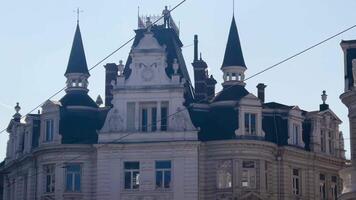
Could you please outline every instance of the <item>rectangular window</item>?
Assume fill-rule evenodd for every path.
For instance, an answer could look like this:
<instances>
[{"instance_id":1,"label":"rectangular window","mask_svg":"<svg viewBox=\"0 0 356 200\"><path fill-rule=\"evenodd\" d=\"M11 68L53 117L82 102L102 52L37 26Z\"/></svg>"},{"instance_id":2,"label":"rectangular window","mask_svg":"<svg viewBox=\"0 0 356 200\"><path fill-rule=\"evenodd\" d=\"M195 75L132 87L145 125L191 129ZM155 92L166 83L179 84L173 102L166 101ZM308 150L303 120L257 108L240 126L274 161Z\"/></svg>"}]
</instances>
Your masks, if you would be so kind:
<instances>
[{"instance_id":1,"label":"rectangular window","mask_svg":"<svg viewBox=\"0 0 356 200\"><path fill-rule=\"evenodd\" d=\"M244 117L245 119L245 133L248 135L256 135L256 114L250 113L245 113Z\"/></svg>"},{"instance_id":2,"label":"rectangular window","mask_svg":"<svg viewBox=\"0 0 356 200\"><path fill-rule=\"evenodd\" d=\"M128 103L127 104L127 130L130 131L135 131L135 104L134 102L130 102Z\"/></svg>"},{"instance_id":3,"label":"rectangular window","mask_svg":"<svg viewBox=\"0 0 356 200\"><path fill-rule=\"evenodd\" d=\"M329 142L328 140L329 149L329 153L332 155L334 155L334 151L335 153L334 148L335 146L334 141L335 143L334 138L335 140L333 132L331 131L328 132L329 136L328 134L329 138L328 136Z\"/></svg>"},{"instance_id":4,"label":"rectangular window","mask_svg":"<svg viewBox=\"0 0 356 200\"><path fill-rule=\"evenodd\" d=\"M320 174L319 177L319 189L320 199L322 200L326 200L326 179L324 174Z\"/></svg>"},{"instance_id":5,"label":"rectangular window","mask_svg":"<svg viewBox=\"0 0 356 200\"><path fill-rule=\"evenodd\" d=\"M255 162L253 161L243 161L242 164L241 184L242 187L255 188L256 186L256 169Z\"/></svg>"},{"instance_id":6,"label":"rectangular window","mask_svg":"<svg viewBox=\"0 0 356 200\"><path fill-rule=\"evenodd\" d=\"M220 189L224 189L231 188L232 186L232 161L230 160L223 160L218 163L217 170L217 188Z\"/></svg>"},{"instance_id":7,"label":"rectangular window","mask_svg":"<svg viewBox=\"0 0 356 200\"><path fill-rule=\"evenodd\" d=\"M140 116L141 114L140 121L140 130L143 132L153 132L157 130L157 110L156 103L142 103L140 106Z\"/></svg>"},{"instance_id":8,"label":"rectangular window","mask_svg":"<svg viewBox=\"0 0 356 200\"><path fill-rule=\"evenodd\" d=\"M292 181L293 179L292 187L292 191L294 195L301 195L301 183L300 170L298 169L293 169L292 172Z\"/></svg>"},{"instance_id":9,"label":"rectangular window","mask_svg":"<svg viewBox=\"0 0 356 200\"><path fill-rule=\"evenodd\" d=\"M325 131L323 130L321 130L320 135L320 140L321 144L320 142L321 148L321 152L326 152L326 140Z\"/></svg>"},{"instance_id":10,"label":"rectangular window","mask_svg":"<svg viewBox=\"0 0 356 200\"><path fill-rule=\"evenodd\" d=\"M124 162L124 188L127 189L138 189L139 187L140 168L140 163L136 161L132 162Z\"/></svg>"},{"instance_id":11,"label":"rectangular window","mask_svg":"<svg viewBox=\"0 0 356 200\"><path fill-rule=\"evenodd\" d=\"M161 106L161 128L160 126L161 131L167 131L168 123L167 124L168 120L168 102L166 103L162 103Z\"/></svg>"},{"instance_id":12,"label":"rectangular window","mask_svg":"<svg viewBox=\"0 0 356 200\"><path fill-rule=\"evenodd\" d=\"M53 120L46 120L45 123L45 140L46 142L50 142L53 141L53 140L54 125Z\"/></svg>"},{"instance_id":13,"label":"rectangular window","mask_svg":"<svg viewBox=\"0 0 356 200\"><path fill-rule=\"evenodd\" d=\"M80 192L81 190L81 168L80 164L68 164L66 167L66 192Z\"/></svg>"},{"instance_id":14,"label":"rectangular window","mask_svg":"<svg viewBox=\"0 0 356 200\"><path fill-rule=\"evenodd\" d=\"M295 145L299 145L300 130L300 126L296 124L293 124L293 129L292 144Z\"/></svg>"},{"instance_id":15,"label":"rectangular window","mask_svg":"<svg viewBox=\"0 0 356 200\"><path fill-rule=\"evenodd\" d=\"M45 179L45 192L48 193L53 193L55 190L55 165L53 164L47 164L49 165L44 165Z\"/></svg>"},{"instance_id":16,"label":"rectangular window","mask_svg":"<svg viewBox=\"0 0 356 200\"><path fill-rule=\"evenodd\" d=\"M159 189L166 189L171 188L171 161L157 161L155 162L156 176L156 188Z\"/></svg>"},{"instance_id":17,"label":"rectangular window","mask_svg":"<svg viewBox=\"0 0 356 200\"><path fill-rule=\"evenodd\" d=\"M331 179L331 199L333 200L337 200L338 193L337 188L337 176L332 176Z\"/></svg>"}]
</instances>

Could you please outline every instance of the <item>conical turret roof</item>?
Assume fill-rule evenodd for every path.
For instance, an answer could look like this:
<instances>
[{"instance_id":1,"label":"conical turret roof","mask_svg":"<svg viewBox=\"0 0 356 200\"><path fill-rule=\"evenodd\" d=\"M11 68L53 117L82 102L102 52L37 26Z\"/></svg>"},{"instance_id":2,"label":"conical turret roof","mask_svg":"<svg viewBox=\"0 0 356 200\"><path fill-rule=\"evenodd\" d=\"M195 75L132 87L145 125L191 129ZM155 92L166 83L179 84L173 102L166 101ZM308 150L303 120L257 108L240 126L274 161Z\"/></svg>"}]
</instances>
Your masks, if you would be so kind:
<instances>
[{"instance_id":1,"label":"conical turret roof","mask_svg":"<svg viewBox=\"0 0 356 200\"><path fill-rule=\"evenodd\" d=\"M67 67L65 74L66 75L70 73L81 73L85 74L90 75L88 69L85 54L82 39L79 24L77 24L76 30L73 42L69 59Z\"/></svg>"},{"instance_id":2,"label":"conical turret roof","mask_svg":"<svg viewBox=\"0 0 356 200\"><path fill-rule=\"evenodd\" d=\"M227 67L230 66L237 66L246 67L241 47L240 41L236 24L234 16L233 16L231 24L227 43L226 47L225 52L223 63L221 68Z\"/></svg>"}]
</instances>

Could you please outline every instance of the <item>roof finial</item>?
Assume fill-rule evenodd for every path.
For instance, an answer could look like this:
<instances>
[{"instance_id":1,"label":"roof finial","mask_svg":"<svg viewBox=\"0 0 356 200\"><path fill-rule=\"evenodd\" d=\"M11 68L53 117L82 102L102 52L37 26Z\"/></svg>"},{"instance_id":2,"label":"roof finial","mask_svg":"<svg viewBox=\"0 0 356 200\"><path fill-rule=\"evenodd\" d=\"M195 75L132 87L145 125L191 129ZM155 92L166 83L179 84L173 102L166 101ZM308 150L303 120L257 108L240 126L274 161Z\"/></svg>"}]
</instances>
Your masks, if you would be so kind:
<instances>
[{"instance_id":1,"label":"roof finial","mask_svg":"<svg viewBox=\"0 0 356 200\"><path fill-rule=\"evenodd\" d=\"M235 5L235 0L233 0L233 15L234 17Z\"/></svg>"},{"instance_id":2,"label":"roof finial","mask_svg":"<svg viewBox=\"0 0 356 200\"><path fill-rule=\"evenodd\" d=\"M80 14L80 13L84 11L79 9L81 8L78 7L75 12L76 12L77 16L77 24L79 24Z\"/></svg>"},{"instance_id":3,"label":"roof finial","mask_svg":"<svg viewBox=\"0 0 356 200\"><path fill-rule=\"evenodd\" d=\"M322 97L323 104L325 104L325 103L327 99L327 95L325 90L323 90L322 93L321 97Z\"/></svg>"}]
</instances>

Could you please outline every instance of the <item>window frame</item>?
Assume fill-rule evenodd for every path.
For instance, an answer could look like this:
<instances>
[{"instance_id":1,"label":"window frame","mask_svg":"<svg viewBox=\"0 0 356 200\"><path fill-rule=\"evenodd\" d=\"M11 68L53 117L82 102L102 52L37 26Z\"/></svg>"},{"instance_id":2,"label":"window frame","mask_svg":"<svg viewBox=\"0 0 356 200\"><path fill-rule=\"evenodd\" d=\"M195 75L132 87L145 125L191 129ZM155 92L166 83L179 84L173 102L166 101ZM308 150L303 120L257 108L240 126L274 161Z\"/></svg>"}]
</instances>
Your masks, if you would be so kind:
<instances>
[{"instance_id":1,"label":"window frame","mask_svg":"<svg viewBox=\"0 0 356 200\"><path fill-rule=\"evenodd\" d=\"M52 119L46 119L45 122L45 129L44 133L45 131L44 140L46 142L53 142L54 138L54 120ZM51 126L48 126L49 125Z\"/></svg>"},{"instance_id":2,"label":"window frame","mask_svg":"<svg viewBox=\"0 0 356 200\"><path fill-rule=\"evenodd\" d=\"M233 161L231 160L221 160L217 162L216 179L216 188L220 190L224 190L231 189L233 186ZM222 176L226 179L224 180L227 181L226 176L226 174L229 174L230 176L230 183L226 184L225 183L220 186L220 175L224 175ZM230 166L225 166L227 161L228 162ZM221 172L222 172L222 174L218 174Z\"/></svg>"},{"instance_id":3,"label":"window frame","mask_svg":"<svg viewBox=\"0 0 356 200\"><path fill-rule=\"evenodd\" d=\"M244 134L246 135L253 136L257 136L257 118L258 114L257 113L249 112L245 112L244 115L244 125L243 123L244 130ZM253 120L252 116L254 116L254 126L252 126L252 118ZM252 127L254 127L254 131L253 133ZM245 126L248 124L248 127ZM245 117L248 116L247 118Z\"/></svg>"},{"instance_id":4,"label":"window frame","mask_svg":"<svg viewBox=\"0 0 356 200\"><path fill-rule=\"evenodd\" d=\"M155 189L160 190L171 190L172 188L172 182L173 184L172 177L172 161L170 160L156 160L155 163ZM169 162L169 167L165 168L162 167L158 168L156 164L160 162ZM162 173L161 178L161 186L159 187L157 183L157 177L159 172ZM168 187L166 187L166 174L169 174L169 183Z\"/></svg>"},{"instance_id":5,"label":"window frame","mask_svg":"<svg viewBox=\"0 0 356 200\"><path fill-rule=\"evenodd\" d=\"M292 168L292 194L296 196L301 196L302 194L302 184L301 169L296 168ZM295 175L294 173L295 169L298 173L298 175Z\"/></svg>"},{"instance_id":6,"label":"window frame","mask_svg":"<svg viewBox=\"0 0 356 200\"><path fill-rule=\"evenodd\" d=\"M156 132L157 130L157 106L157 102L140 102L139 107L139 128L140 132ZM155 120L153 116L154 111L155 109L155 118L156 118ZM146 116L145 119L144 118L143 120L144 116Z\"/></svg>"},{"instance_id":7,"label":"window frame","mask_svg":"<svg viewBox=\"0 0 356 200\"><path fill-rule=\"evenodd\" d=\"M241 171L240 178L241 176L239 183L240 181L240 186L243 188L256 188L257 184L257 162L254 160L242 160L241 165ZM253 165L252 167L248 166L244 166L244 163L249 163L249 164L253 163ZM244 185L244 183L247 183L247 185ZM247 176L243 176L246 174L247 174Z\"/></svg>"},{"instance_id":8,"label":"window frame","mask_svg":"<svg viewBox=\"0 0 356 200\"><path fill-rule=\"evenodd\" d=\"M44 193L47 194L52 194L54 193L56 188L55 187L56 177L55 173L56 169L56 165L54 164L45 164L43 165L44 175ZM48 176L50 179L49 183L48 181ZM50 171L49 173L47 170L47 168ZM53 169L50 169L51 168Z\"/></svg>"},{"instance_id":9,"label":"window frame","mask_svg":"<svg viewBox=\"0 0 356 200\"><path fill-rule=\"evenodd\" d=\"M124 161L123 164L123 189L126 190L139 190L140 186L140 174L141 176L140 167L140 161ZM135 169L126 169L126 164L130 164L128 163L138 163L138 169L134 168ZM130 173L130 183L129 188L126 188L126 173ZM134 177L135 173L135 171L137 176L138 173L138 178L136 177L136 178ZM137 185L137 187L136 188L133 186ZM133 181L136 180L136 182Z\"/></svg>"},{"instance_id":10,"label":"window frame","mask_svg":"<svg viewBox=\"0 0 356 200\"><path fill-rule=\"evenodd\" d=\"M64 186L64 191L67 193L81 193L82 191L82 174L83 172L82 168L82 164L80 163L68 163L65 165L65 169ZM79 173L71 173L72 175L72 186L71 190L68 190L68 184L67 186L68 180L68 170L69 166L79 166ZM76 190L76 176L74 176L78 174L79 174L79 190Z\"/></svg>"},{"instance_id":11,"label":"window frame","mask_svg":"<svg viewBox=\"0 0 356 200\"><path fill-rule=\"evenodd\" d=\"M301 130L300 126L301 128L300 124L294 123L293 122L292 129L292 144L297 146L300 145L299 137L301 137Z\"/></svg>"}]
</instances>

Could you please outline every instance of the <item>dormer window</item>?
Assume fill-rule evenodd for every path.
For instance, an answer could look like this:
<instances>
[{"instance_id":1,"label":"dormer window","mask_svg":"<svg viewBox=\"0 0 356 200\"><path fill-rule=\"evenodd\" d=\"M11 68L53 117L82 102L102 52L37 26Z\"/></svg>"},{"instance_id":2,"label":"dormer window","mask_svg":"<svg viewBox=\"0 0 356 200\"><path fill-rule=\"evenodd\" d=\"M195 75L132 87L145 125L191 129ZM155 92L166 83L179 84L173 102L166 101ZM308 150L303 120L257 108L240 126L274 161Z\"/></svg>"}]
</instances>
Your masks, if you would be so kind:
<instances>
[{"instance_id":1,"label":"dormer window","mask_svg":"<svg viewBox=\"0 0 356 200\"><path fill-rule=\"evenodd\" d=\"M248 135L257 135L256 132L256 114L252 113L245 113L244 117L245 119L244 127L245 129L245 134Z\"/></svg>"},{"instance_id":2,"label":"dormer window","mask_svg":"<svg viewBox=\"0 0 356 200\"><path fill-rule=\"evenodd\" d=\"M321 130L320 139L320 143L321 141L320 146L321 144L320 148L321 146L321 152L326 152L326 140L325 131L323 130Z\"/></svg>"},{"instance_id":3,"label":"dormer window","mask_svg":"<svg viewBox=\"0 0 356 200\"><path fill-rule=\"evenodd\" d=\"M45 141L48 142L49 142L53 141L54 135L54 121L51 119L47 120L45 122Z\"/></svg>"},{"instance_id":4,"label":"dormer window","mask_svg":"<svg viewBox=\"0 0 356 200\"><path fill-rule=\"evenodd\" d=\"M334 155L335 151L335 136L333 132L331 131L329 131L328 133L328 137L329 153L332 155Z\"/></svg>"}]
</instances>

